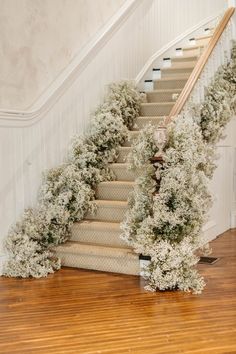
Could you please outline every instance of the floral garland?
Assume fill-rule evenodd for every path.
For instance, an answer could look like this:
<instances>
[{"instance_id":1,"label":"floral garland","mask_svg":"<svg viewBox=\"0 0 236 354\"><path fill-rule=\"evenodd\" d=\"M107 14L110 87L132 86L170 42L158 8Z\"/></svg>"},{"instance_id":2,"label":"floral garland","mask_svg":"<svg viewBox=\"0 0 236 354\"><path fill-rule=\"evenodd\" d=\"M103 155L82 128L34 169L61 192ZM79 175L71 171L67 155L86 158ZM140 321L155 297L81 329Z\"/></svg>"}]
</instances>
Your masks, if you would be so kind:
<instances>
[{"instance_id":1,"label":"floral garland","mask_svg":"<svg viewBox=\"0 0 236 354\"><path fill-rule=\"evenodd\" d=\"M196 255L196 249L203 247L201 240L201 230L211 203L211 199L208 189L208 183L214 171L214 157L215 145L222 136L223 130L235 111L236 79L236 46L234 45L232 52L232 59L229 64L221 67L216 74L208 90L203 104L197 107L192 107L176 119L167 128L168 141L164 149L163 164L158 163L154 168L149 159L157 152L153 137L154 127L149 125L144 128L135 142L129 157L130 168L135 170L140 175L136 180L136 186L129 200L130 207L125 221L122 226L123 232L122 237L138 252L151 257L150 265L144 269L145 277L148 281L147 289L153 291L157 290L176 289L201 293L205 282L194 267L199 259ZM157 179L153 179L156 173ZM144 172L140 173L141 167Z\"/></svg>"},{"instance_id":2,"label":"floral garland","mask_svg":"<svg viewBox=\"0 0 236 354\"><path fill-rule=\"evenodd\" d=\"M74 137L67 161L64 165L51 169L45 174L37 207L33 209L26 210L21 219L10 231L6 241L6 247L9 257L4 267L4 275L15 277L44 277L60 268L60 260L55 258L52 251L52 247L66 241L70 238L72 224L76 221L81 220L87 212L95 212L94 189L99 182L114 179L113 175L109 169L108 164L116 159L117 149L128 136L128 128L131 128L139 113L141 96L135 89L133 84L125 81L120 83L111 85L106 100L97 110L92 118L89 134L83 137Z\"/></svg>"}]
</instances>

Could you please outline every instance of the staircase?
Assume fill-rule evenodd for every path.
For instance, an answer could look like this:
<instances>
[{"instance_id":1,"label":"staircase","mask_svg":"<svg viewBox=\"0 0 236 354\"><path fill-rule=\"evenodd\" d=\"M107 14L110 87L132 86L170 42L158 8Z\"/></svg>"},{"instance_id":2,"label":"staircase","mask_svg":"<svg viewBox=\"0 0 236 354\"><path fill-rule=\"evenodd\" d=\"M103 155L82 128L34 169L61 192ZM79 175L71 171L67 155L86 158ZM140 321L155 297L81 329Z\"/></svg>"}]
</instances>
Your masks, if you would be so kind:
<instances>
[{"instance_id":1,"label":"staircase","mask_svg":"<svg viewBox=\"0 0 236 354\"><path fill-rule=\"evenodd\" d=\"M153 90L147 93L147 102L142 103L140 113L130 134L130 139L123 144L119 149L119 155L117 161L110 166L117 178L115 181L103 182L98 185L96 192L96 196L97 212L95 216L88 214L84 220L74 224L72 228L72 237L68 242L55 248L55 253L61 260L63 266L90 269L102 271L138 275L140 274L139 255L133 252L120 237L120 224L123 220L128 207L128 196L130 192L134 187L135 175L127 169L126 158L130 151L132 142L137 136L140 130L148 123L158 126L165 116L168 116L175 103L176 98L182 91L202 51L209 41L211 37L211 35L195 38L194 43L182 49L182 56L176 56L171 58L171 66L161 68L161 79L153 80Z\"/></svg>"}]
</instances>

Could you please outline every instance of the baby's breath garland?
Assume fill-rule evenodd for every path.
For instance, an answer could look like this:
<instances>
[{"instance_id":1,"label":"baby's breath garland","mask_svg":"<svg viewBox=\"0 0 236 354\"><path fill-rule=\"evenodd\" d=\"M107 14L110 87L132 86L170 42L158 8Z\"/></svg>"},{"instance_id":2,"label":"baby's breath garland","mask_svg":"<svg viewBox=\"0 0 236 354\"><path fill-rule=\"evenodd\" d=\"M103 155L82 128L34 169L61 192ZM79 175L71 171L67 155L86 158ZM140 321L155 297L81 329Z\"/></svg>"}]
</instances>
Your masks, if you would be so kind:
<instances>
[{"instance_id":1,"label":"baby's breath garland","mask_svg":"<svg viewBox=\"0 0 236 354\"><path fill-rule=\"evenodd\" d=\"M122 237L138 252L151 257L151 262L144 272L148 282L147 288L153 291L170 289L191 290L196 293L200 293L204 286L204 281L194 267L198 261L196 250L203 246L201 242L201 230L211 203L211 199L208 189L208 183L214 171L214 157L215 145L222 136L223 130L235 111L236 79L236 47L234 46L232 52L232 59L229 64L221 67L218 71L209 87L203 104L185 111L167 127L168 141L164 150L164 163L159 165L154 168L150 162L150 158L157 152L153 136L155 127L147 126L142 130L134 144L129 158L130 168L136 170L139 176L136 180L136 187L129 200L130 207L126 219L122 225L123 233ZM157 176L156 182L152 177ZM144 172L140 174L140 167Z\"/></svg>"},{"instance_id":2,"label":"baby's breath garland","mask_svg":"<svg viewBox=\"0 0 236 354\"><path fill-rule=\"evenodd\" d=\"M81 220L88 211L94 212L94 189L99 182L109 180L114 178L107 165L116 158L118 148L127 137L128 129L132 127L133 123L139 112L141 96L135 89L133 84L128 82L123 82L111 85L106 100L97 110L93 116L89 132L85 137L74 137L67 162L63 165L52 169L45 174L37 207L33 209L26 210L21 219L10 231L6 241L6 246L9 256L4 268L5 276L22 277L42 277L60 268L60 261L54 257L51 248L69 239L72 223Z\"/></svg>"}]
</instances>

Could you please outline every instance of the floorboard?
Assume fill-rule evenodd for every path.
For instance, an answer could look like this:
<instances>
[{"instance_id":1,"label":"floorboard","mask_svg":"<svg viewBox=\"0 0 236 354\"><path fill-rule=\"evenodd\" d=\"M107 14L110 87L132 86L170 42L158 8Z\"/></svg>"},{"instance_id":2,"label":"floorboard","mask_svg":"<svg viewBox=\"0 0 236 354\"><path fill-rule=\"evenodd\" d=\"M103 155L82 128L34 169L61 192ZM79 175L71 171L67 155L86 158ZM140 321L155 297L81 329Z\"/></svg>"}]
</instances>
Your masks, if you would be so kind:
<instances>
[{"instance_id":1,"label":"floorboard","mask_svg":"<svg viewBox=\"0 0 236 354\"><path fill-rule=\"evenodd\" d=\"M143 282L138 277L65 268L45 279L20 279L0 278L0 354L93 354L97 353L116 354L130 353L141 354L175 354L179 353L196 354L236 354L236 230L230 230L212 242L213 256L220 257L219 261L212 265L202 264L198 266L200 271L205 277L207 285L202 295L196 295L180 292L165 292L149 293L143 290Z\"/></svg>"}]
</instances>

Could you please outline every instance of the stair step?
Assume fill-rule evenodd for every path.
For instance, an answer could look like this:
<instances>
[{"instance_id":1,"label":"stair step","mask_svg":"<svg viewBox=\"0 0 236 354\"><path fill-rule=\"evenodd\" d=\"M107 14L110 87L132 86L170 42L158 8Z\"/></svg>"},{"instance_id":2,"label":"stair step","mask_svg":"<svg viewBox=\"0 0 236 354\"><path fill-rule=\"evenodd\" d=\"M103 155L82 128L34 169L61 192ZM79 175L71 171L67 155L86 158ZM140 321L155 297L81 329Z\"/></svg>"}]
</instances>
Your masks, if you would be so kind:
<instances>
[{"instance_id":1,"label":"stair step","mask_svg":"<svg viewBox=\"0 0 236 354\"><path fill-rule=\"evenodd\" d=\"M151 116L141 116L137 118L135 124L133 128L136 129L142 129L146 124L151 123L151 124L159 126L160 125L163 123L165 117L161 116L157 117Z\"/></svg>"},{"instance_id":2,"label":"stair step","mask_svg":"<svg viewBox=\"0 0 236 354\"><path fill-rule=\"evenodd\" d=\"M139 136L139 131L129 131L129 135L128 139L124 142L123 146L126 147L130 147L132 143L136 138L137 140L138 134Z\"/></svg>"},{"instance_id":3,"label":"stair step","mask_svg":"<svg viewBox=\"0 0 236 354\"><path fill-rule=\"evenodd\" d=\"M169 102L151 103L143 103L141 104L141 108L140 115L143 116L157 116L168 115L170 112L175 102L171 101L173 102Z\"/></svg>"},{"instance_id":4,"label":"stair step","mask_svg":"<svg viewBox=\"0 0 236 354\"><path fill-rule=\"evenodd\" d=\"M205 47L205 45L201 45L195 44L197 45L189 45L185 47L184 47L181 49L185 52L189 52L193 50L199 50L197 51L201 50L201 48Z\"/></svg>"},{"instance_id":5,"label":"stair step","mask_svg":"<svg viewBox=\"0 0 236 354\"><path fill-rule=\"evenodd\" d=\"M120 223L116 222L109 222L89 220L84 220L73 224L72 228L72 232L71 241L74 241L82 243L92 244L92 243L105 246L122 247L128 247L125 241L121 239L120 235L121 235Z\"/></svg>"},{"instance_id":6,"label":"stair step","mask_svg":"<svg viewBox=\"0 0 236 354\"><path fill-rule=\"evenodd\" d=\"M118 273L135 275L139 275L140 271L139 260L139 256L130 249L126 248L108 247L95 244L85 244L71 241L59 246L54 247L55 255L59 257L63 266L74 267L76 268L89 269L101 271Z\"/></svg>"},{"instance_id":7,"label":"stair step","mask_svg":"<svg viewBox=\"0 0 236 354\"><path fill-rule=\"evenodd\" d=\"M167 68L163 68L160 70L164 71L164 72L168 70L172 70L174 73L174 70L183 70L181 69L185 70L192 69L194 68L196 64L196 60L194 61L188 61L184 62L180 61L174 61L173 63L171 58L171 67Z\"/></svg>"},{"instance_id":8,"label":"stair step","mask_svg":"<svg viewBox=\"0 0 236 354\"><path fill-rule=\"evenodd\" d=\"M117 161L119 163L125 163L127 159L127 157L131 150L131 147L127 147L121 146L123 147L119 147L118 152L119 150L119 153Z\"/></svg>"},{"instance_id":9,"label":"stair step","mask_svg":"<svg viewBox=\"0 0 236 354\"><path fill-rule=\"evenodd\" d=\"M129 170L128 169L129 164L127 163L114 163L109 165L110 169L112 170L115 175L117 179L117 180L130 181L134 181L136 177L136 175L133 171Z\"/></svg>"},{"instance_id":10,"label":"stair step","mask_svg":"<svg viewBox=\"0 0 236 354\"><path fill-rule=\"evenodd\" d=\"M171 102L171 101L175 102L174 95L178 95L181 93L182 89L168 89L164 90L158 90L147 92L147 99L148 103L160 102L167 101Z\"/></svg>"},{"instance_id":11,"label":"stair step","mask_svg":"<svg viewBox=\"0 0 236 354\"><path fill-rule=\"evenodd\" d=\"M124 218L128 208L128 202L126 201L106 200L96 200L97 207L97 211L95 215L93 215L89 213L86 215L86 219L93 220L107 221L116 222L122 222Z\"/></svg>"},{"instance_id":12,"label":"stair step","mask_svg":"<svg viewBox=\"0 0 236 354\"><path fill-rule=\"evenodd\" d=\"M178 80L180 76L187 74L189 77L192 71L192 69L182 70L183 69L178 70L178 73L177 70L171 71L171 68L169 68L167 72L167 68L165 72L162 72L162 77L163 79L171 77L173 79L174 79Z\"/></svg>"},{"instance_id":13,"label":"stair step","mask_svg":"<svg viewBox=\"0 0 236 354\"><path fill-rule=\"evenodd\" d=\"M193 55L190 53L191 54L190 56L188 52L187 52L182 56L171 57L171 60L172 64L182 63L193 62L196 64L197 59L198 61L199 55Z\"/></svg>"},{"instance_id":14,"label":"stair step","mask_svg":"<svg viewBox=\"0 0 236 354\"><path fill-rule=\"evenodd\" d=\"M189 77L188 73L184 75L179 75L179 77L177 78L173 77L163 78L158 80L154 80L154 90L163 89L182 89L185 85Z\"/></svg>"},{"instance_id":15,"label":"stair step","mask_svg":"<svg viewBox=\"0 0 236 354\"><path fill-rule=\"evenodd\" d=\"M210 36L205 36L197 37L195 38L196 42L196 45L201 46L206 46L208 44L212 37L212 35L208 35Z\"/></svg>"},{"instance_id":16,"label":"stair step","mask_svg":"<svg viewBox=\"0 0 236 354\"><path fill-rule=\"evenodd\" d=\"M96 191L96 198L99 199L108 200L112 200L127 201L128 199L129 193L133 190L134 186L134 182L128 181L108 181L106 182L102 182L98 184Z\"/></svg>"},{"instance_id":17,"label":"stair step","mask_svg":"<svg viewBox=\"0 0 236 354\"><path fill-rule=\"evenodd\" d=\"M205 35L196 37L196 40L201 40L206 39L210 40L212 37L212 33ZM213 28L212 31L214 30Z\"/></svg>"}]
</instances>

